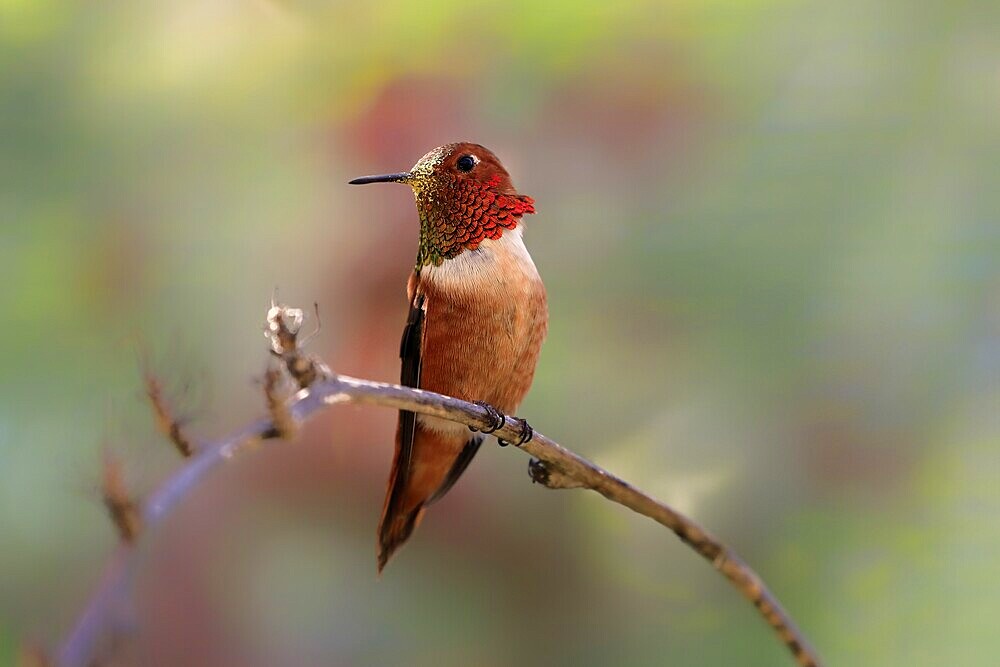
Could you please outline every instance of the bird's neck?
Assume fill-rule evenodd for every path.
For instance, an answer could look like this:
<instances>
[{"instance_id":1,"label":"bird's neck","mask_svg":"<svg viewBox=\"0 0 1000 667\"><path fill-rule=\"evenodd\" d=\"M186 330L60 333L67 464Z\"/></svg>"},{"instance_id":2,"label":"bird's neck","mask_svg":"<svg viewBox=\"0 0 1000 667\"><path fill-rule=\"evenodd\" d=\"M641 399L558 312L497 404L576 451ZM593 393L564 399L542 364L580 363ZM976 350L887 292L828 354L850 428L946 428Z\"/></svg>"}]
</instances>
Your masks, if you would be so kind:
<instances>
[{"instance_id":1,"label":"bird's neck","mask_svg":"<svg viewBox=\"0 0 1000 667\"><path fill-rule=\"evenodd\" d=\"M496 239L484 238L475 249L468 249L449 259L445 259L439 264L430 263L417 267L421 282L433 291L455 294L482 294L484 289L490 291L524 282L540 283L540 277L522 238L523 225L515 224L513 228L507 229Z\"/></svg>"},{"instance_id":2,"label":"bird's neck","mask_svg":"<svg viewBox=\"0 0 1000 667\"><path fill-rule=\"evenodd\" d=\"M414 189L420 222L420 242L416 265L417 269L429 265L439 266L444 262L455 258L466 252L477 250L485 240L497 241L509 230L516 228L523 214L534 213L534 201L524 195L499 193L493 190L495 183L466 180L455 180L437 184L432 189Z\"/></svg>"}]
</instances>

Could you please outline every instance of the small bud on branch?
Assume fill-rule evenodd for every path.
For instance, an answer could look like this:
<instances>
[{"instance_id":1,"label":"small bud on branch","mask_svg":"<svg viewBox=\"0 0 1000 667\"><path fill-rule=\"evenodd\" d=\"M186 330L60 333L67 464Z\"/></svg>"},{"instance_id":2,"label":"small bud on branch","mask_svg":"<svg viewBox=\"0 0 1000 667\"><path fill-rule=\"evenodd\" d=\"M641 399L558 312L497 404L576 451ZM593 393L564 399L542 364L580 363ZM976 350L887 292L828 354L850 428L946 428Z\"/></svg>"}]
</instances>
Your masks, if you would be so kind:
<instances>
[{"instance_id":1,"label":"small bud on branch","mask_svg":"<svg viewBox=\"0 0 1000 667\"><path fill-rule=\"evenodd\" d=\"M291 377L296 381L300 388L306 388L329 371L324 365L312 358L301 354L298 338L304 319L304 312L298 308L290 308L272 301L266 316L265 327L265 337L270 340L271 353L281 359ZM310 340L318 331L318 327L315 332L306 337ZM316 319L319 320L317 304L316 309Z\"/></svg>"}]
</instances>

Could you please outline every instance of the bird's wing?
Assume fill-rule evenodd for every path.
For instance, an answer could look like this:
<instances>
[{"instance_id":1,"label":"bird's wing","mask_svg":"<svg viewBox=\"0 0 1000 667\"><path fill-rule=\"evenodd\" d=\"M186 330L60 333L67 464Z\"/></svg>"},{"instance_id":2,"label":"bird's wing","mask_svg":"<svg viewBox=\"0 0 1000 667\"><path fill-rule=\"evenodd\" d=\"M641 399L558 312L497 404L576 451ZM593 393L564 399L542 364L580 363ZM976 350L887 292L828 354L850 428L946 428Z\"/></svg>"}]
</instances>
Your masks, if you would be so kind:
<instances>
[{"instance_id":1,"label":"bird's wing","mask_svg":"<svg viewBox=\"0 0 1000 667\"><path fill-rule=\"evenodd\" d=\"M423 295L414 294L412 299L408 316L401 340L400 347L401 369L400 384L410 387L420 387L421 357L425 312ZM390 493L386 501L386 508L393 508L398 504L400 495L405 487L410 468L414 438L416 429L416 414L410 411L400 410L399 415L399 431L396 458L394 462Z\"/></svg>"},{"instance_id":2,"label":"bird's wing","mask_svg":"<svg viewBox=\"0 0 1000 667\"><path fill-rule=\"evenodd\" d=\"M482 442L481 434L442 433L422 427L414 412L400 410L396 436L396 448L386 497L378 532L379 537L378 566L380 572L394 551L406 541L420 520L426 506L445 494L467 467ZM410 283L411 306L400 345L401 369L401 384L414 387L421 386L421 373L428 318L428 299L421 294L415 277Z\"/></svg>"}]
</instances>

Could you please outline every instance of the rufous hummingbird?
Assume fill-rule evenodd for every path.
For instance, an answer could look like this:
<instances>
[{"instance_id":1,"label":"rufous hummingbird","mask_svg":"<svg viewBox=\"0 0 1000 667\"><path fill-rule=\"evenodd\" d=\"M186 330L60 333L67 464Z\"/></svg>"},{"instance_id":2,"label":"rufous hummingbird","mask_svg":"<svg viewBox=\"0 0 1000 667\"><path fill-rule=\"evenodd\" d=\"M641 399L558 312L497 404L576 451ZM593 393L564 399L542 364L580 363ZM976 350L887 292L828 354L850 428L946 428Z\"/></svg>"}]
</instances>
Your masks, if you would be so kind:
<instances>
[{"instance_id":1,"label":"rufous hummingbird","mask_svg":"<svg viewBox=\"0 0 1000 667\"><path fill-rule=\"evenodd\" d=\"M481 403L490 412L493 424L486 430L471 436L466 425L406 411L399 412L394 459L378 532L378 571L410 536L429 505L447 493L477 453L484 436L503 426L503 415L515 412L531 385L548 321L545 287L524 244L522 216L535 212L532 198L519 194L498 158L487 148L473 143L453 143L431 150L407 172L357 178L349 184L392 182L410 185L415 197L420 226L416 265L406 285L410 308L400 347L402 384ZM531 429L526 423L517 446L531 439Z\"/></svg>"}]
</instances>

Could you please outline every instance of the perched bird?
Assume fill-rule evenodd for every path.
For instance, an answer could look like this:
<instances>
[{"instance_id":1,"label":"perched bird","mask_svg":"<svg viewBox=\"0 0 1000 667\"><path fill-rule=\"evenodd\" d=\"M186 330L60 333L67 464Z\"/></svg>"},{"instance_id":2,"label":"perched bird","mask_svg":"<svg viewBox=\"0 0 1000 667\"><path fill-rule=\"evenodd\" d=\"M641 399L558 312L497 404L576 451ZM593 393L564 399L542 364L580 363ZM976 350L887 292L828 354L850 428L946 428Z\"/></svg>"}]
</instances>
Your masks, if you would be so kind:
<instances>
[{"instance_id":1,"label":"perched bird","mask_svg":"<svg viewBox=\"0 0 1000 667\"><path fill-rule=\"evenodd\" d=\"M435 148L420 159L410 171L355 179L350 184L393 182L410 185L415 197L420 226L416 265L406 285L410 308L401 343L401 384L481 403L494 418L488 434L503 426L503 414L516 411L531 384L548 323L546 290L522 239L522 216L535 212L532 198L517 193L505 168L489 149L474 143L455 143ZM465 425L400 410L396 438L396 449L378 533L378 571L410 536L428 505L446 494L473 459L484 437L481 433L471 434ZM516 446L531 439L531 429L526 425Z\"/></svg>"}]
</instances>

